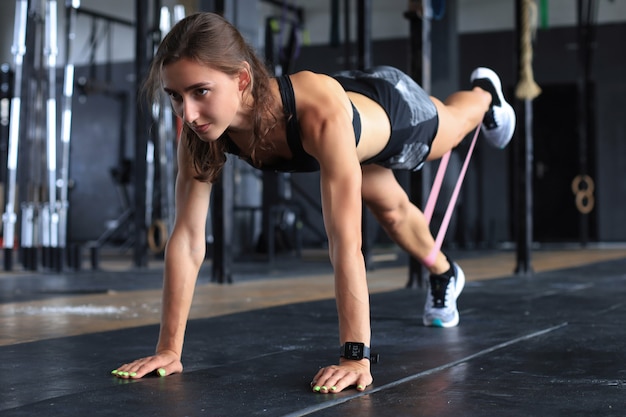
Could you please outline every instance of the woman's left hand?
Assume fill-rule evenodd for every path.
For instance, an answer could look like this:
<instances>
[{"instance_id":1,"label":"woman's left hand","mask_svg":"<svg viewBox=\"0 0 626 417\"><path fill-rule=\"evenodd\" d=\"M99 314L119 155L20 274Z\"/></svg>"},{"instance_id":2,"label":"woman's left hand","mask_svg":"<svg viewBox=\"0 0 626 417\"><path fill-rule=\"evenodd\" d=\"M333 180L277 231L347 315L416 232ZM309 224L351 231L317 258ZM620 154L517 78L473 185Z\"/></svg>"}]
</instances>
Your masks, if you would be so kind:
<instances>
[{"instance_id":1,"label":"woman's left hand","mask_svg":"<svg viewBox=\"0 0 626 417\"><path fill-rule=\"evenodd\" d=\"M370 371L370 362L366 358L360 361L348 360L342 359L339 365L333 365L320 369L314 377L311 383L312 391L324 394L340 392L346 388L353 386L359 391L364 391L366 387L374 381Z\"/></svg>"}]
</instances>

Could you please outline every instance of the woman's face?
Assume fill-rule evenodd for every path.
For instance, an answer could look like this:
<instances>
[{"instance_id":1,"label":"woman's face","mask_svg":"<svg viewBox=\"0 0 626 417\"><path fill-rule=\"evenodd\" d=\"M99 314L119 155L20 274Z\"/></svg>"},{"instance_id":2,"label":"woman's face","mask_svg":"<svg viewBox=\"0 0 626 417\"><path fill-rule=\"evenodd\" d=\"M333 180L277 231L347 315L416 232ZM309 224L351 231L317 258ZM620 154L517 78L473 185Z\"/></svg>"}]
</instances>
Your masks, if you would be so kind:
<instances>
[{"instance_id":1,"label":"woman's face","mask_svg":"<svg viewBox=\"0 0 626 417\"><path fill-rule=\"evenodd\" d=\"M237 76L232 76L189 59L181 59L164 67L162 71L162 82L165 92L169 95L174 112L195 132L200 139L207 142L217 140L228 127L239 127L242 122L240 113L243 92L249 81L247 72L243 71Z\"/></svg>"}]
</instances>

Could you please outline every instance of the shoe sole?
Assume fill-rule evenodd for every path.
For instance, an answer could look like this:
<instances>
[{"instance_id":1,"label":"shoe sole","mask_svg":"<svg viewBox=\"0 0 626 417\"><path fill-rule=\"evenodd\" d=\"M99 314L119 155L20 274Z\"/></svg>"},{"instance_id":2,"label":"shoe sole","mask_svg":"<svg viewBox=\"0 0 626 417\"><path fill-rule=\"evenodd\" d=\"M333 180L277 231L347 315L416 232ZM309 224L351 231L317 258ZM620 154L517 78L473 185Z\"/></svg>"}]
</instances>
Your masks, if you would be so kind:
<instances>
[{"instance_id":1,"label":"shoe sole","mask_svg":"<svg viewBox=\"0 0 626 417\"><path fill-rule=\"evenodd\" d=\"M516 122L516 116L514 111L512 107L509 103L505 101L502 105L503 110L507 112L512 120L509 126L509 131L507 132L507 136L508 140L503 143L496 145L501 149L505 148L508 144L512 138L515 130Z\"/></svg>"},{"instance_id":2,"label":"shoe sole","mask_svg":"<svg viewBox=\"0 0 626 417\"><path fill-rule=\"evenodd\" d=\"M427 327L442 328L450 328L458 326L459 322L459 317L458 310L455 314L454 318L450 321L448 322L444 322L440 319L436 319L431 322L424 321L424 325Z\"/></svg>"}]
</instances>

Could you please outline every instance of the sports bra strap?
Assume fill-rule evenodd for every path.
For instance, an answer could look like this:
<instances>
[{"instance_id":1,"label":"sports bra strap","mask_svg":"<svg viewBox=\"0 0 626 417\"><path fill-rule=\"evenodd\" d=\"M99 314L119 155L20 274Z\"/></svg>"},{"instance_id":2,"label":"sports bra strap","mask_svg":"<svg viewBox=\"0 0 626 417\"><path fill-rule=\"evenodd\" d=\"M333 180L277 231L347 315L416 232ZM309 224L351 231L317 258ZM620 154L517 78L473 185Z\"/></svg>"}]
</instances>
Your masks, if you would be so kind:
<instances>
[{"instance_id":1,"label":"sports bra strap","mask_svg":"<svg viewBox=\"0 0 626 417\"><path fill-rule=\"evenodd\" d=\"M305 153L300 137L299 126L297 117L294 92L292 83L290 79L289 75L283 75L276 78L279 85L279 89L283 105L286 123L286 133L288 145L293 155L300 155Z\"/></svg>"}]
</instances>

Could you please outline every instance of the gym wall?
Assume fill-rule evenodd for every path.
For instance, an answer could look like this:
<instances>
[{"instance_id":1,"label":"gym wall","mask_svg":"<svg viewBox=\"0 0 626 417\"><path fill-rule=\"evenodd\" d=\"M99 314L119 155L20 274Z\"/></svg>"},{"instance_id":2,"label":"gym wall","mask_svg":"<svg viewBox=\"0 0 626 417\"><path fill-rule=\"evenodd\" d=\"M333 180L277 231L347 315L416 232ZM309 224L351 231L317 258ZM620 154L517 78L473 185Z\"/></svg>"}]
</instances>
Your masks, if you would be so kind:
<instances>
[{"instance_id":1,"label":"gym wall","mask_svg":"<svg viewBox=\"0 0 626 417\"><path fill-rule=\"evenodd\" d=\"M576 85L579 76L576 27L563 27L538 31L535 48L534 67L535 79L545 92L535 100L534 150L534 235L537 242L578 242L581 234L580 216L571 187L572 181L580 172L578 166L578 100ZM622 242L626 240L626 225L623 221L623 209L626 205L626 153L626 103L623 99L626 85L623 75L626 71L626 55L614 53L623 48L622 41L626 36L626 24L598 25L592 65L592 103L590 144L587 154L590 175L594 181L594 208L588 216L590 240L602 242ZM480 142L473 157L455 216L458 220L456 231L451 230L447 239L463 246L491 247L508 244L514 240L513 191L514 142L504 151L493 149ZM486 33L465 33L459 35L458 78L449 80L444 75L448 69L447 62L433 54L433 94L442 98L456 87L467 88L469 75L476 66L490 66L499 72L508 95L512 100L517 77L515 33L508 31L494 31ZM326 72L343 69L343 49L325 46L312 46L304 48L296 66ZM373 63L391 65L408 70L408 39L373 41ZM317 179L305 177L309 187L315 186ZM443 48L436 46L437 39L433 37L433 52ZM520 110L522 103L516 100L515 105Z\"/></svg>"},{"instance_id":2,"label":"gym wall","mask_svg":"<svg viewBox=\"0 0 626 417\"><path fill-rule=\"evenodd\" d=\"M535 78L544 91L534 104L542 110L536 114L535 138L536 162L541 164L535 171L550 176L545 186L536 178L536 189L543 193L535 196L536 237L544 241L576 241L580 226L570 187L580 155L576 154L576 99L575 90L578 74L575 15L569 1L550 1L551 9L560 6L558 14L551 10L551 29L538 31L534 60ZM591 173L595 183L595 208L589 215L593 241L626 241L626 225L621 219L626 196L624 177L626 166L625 83L626 55L615 52L623 50L622 40L626 38L626 23L610 22L611 17L623 20L624 2L602 1L600 21L604 23L598 27L592 74L594 105L592 146L589 150ZM72 214L70 237L82 241L98 238L108 220L115 219L120 213L119 197L109 169L118 166L122 128L117 99L94 94L75 104L76 119L71 170L75 185L71 193ZM483 9L469 0L448 1L458 7L458 54L444 53L446 49L457 50L448 37L433 38L433 94L443 97L458 88L467 86L468 75L476 65L493 66L502 76L503 82L511 97L517 77L514 33L509 29L513 26L512 1L480 2L484 6L498 4L494 12L499 18L481 19L479 15ZM450 239L463 245L492 246L513 241L511 175L513 158L511 149L501 152L479 144L466 180L457 212L458 224ZM343 49L327 47L328 28L314 24L328 18L327 11L319 10L309 15L313 41L311 46L303 46L296 67L328 72L344 69ZM393 65L408 71L409 42L406 37L391 37L393 33L376 28L373 44L373 64ZM120 89L133 93L132 63L122 47L112 66L114 77ZM13 5L3 1L0 5L3 62L10 62L10 52ZM398 3L397 20L389 20L403 33L408 33L406 19L401 17L404 3ZM132 105L127 130L132 141L134 120ZM119 0L114 3L124 10L132 10L132 2ZM306 187L318 186L316 179L304 176L302 180ZM312 222L318 222L319 213L313 210L308 215ZM132 31L120 45L133 45L126 39L134 37ZM89 7L106 3L83 1ZM312 234L308 240L315 244L320 238ZM128 148L128 157L133 158L133 144ZM77 71L84 74L88 68L82 67ZM433 22L433 30L437 30L437 22ZM112 10L109 1L105 10Z\"/></svg>"}]
</instances>

